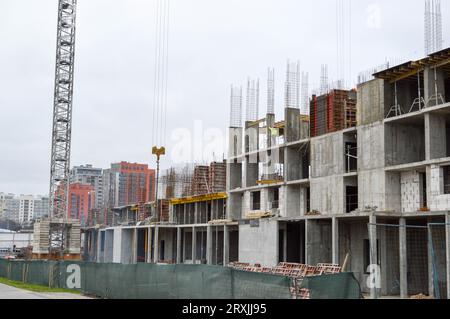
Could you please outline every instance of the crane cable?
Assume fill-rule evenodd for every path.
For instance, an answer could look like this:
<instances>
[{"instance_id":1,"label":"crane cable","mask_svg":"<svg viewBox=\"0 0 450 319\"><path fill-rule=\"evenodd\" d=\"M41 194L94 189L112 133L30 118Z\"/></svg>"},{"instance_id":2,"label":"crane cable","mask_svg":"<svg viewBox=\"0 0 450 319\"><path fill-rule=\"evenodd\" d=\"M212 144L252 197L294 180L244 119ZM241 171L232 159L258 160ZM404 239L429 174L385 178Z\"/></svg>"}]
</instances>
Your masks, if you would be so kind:
<instances>
[{"instance_id":1,"label":"crane cable","mask_svg":"<svg viewBox=\"0 0 450 319\"><path fill-rule=\"evenodd\" d=\"M166 144L167 126L167 106L168 84L168 73L169 61L168 57L169 45L170 5L170 0L156 0L155 36L156 43L155 48L154 75L154 90L153 105L152 128L152 139L153 145L160 146Z\"/></svg>"}]
</instances>

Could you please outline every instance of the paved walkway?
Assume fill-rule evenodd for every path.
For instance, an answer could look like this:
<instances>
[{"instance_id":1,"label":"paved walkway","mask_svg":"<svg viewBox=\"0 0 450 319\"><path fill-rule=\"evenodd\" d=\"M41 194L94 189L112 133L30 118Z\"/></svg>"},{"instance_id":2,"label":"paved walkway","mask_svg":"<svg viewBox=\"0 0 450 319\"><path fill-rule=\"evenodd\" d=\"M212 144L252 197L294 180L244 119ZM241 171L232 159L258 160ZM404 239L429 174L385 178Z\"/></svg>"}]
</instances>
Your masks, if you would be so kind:
<instances>
[{"instance_id":1,"label":"paved walkway","mask_svg":"<svg viewBox=\"0 0 450 319\"><path fill-rule=\"evenodd\" d=\"M0 284L0 299L91 299L88 297L76 294L66 293L50 293L34 292L17 288L2 284Z\"/></svg>"}]
</instances>

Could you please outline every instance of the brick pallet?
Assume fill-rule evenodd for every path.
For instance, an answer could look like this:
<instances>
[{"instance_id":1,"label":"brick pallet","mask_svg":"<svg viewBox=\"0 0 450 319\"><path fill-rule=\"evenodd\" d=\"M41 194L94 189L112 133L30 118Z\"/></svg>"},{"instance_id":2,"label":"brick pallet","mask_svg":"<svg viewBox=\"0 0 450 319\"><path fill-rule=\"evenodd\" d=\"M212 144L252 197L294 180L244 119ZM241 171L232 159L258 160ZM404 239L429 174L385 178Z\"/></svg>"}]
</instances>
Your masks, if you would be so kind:
<instances>
[{"instance_id":1,"label":"brick pallet","mask_svg":"<svg viewBox=\"0 0 450 319\"><path fill-rule=\"evenodd\" d=\"M269 267L263 267L259 264L242 263L238 262L234 262L229 264L230 267L245 271L267 273L284 276L288 277L292 279L292 285L290 289L293 299L310 299L310 292L308 289L300 288L303 278L311 276L318 276L328 274L335 274L341 272L341 268L339 265L323 263L320 263L315 266L302 264L281 262L276 266L271 268Z\"/></svg>"}]
</instances>

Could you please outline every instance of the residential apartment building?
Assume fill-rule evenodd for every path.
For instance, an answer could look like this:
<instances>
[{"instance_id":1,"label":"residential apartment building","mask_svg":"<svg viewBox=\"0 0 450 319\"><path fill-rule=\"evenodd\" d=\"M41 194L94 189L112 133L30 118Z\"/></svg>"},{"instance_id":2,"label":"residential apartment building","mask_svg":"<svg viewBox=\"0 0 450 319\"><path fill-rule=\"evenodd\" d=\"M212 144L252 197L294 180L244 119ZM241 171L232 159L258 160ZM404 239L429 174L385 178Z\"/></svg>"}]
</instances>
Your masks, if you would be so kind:
<instances>
[{"instance_id":1,"label":"residential apartment building","mask_svg":"<svg viewBox=\"0 0 450 319\"><path fill-rule=\"evenodd\" d=\"M86 165L78 166L74 166L71 171L70 182L72 184L76 183L85 184L91 184L94 188L95 196L94 209L101 209L104 204L103 191L104 193L103 176L103 168L94 168L92 165L88 164Z\"/></svg>"},{"instance_id":2,"label":"residential apartment building","mask_svg":"<svg viewBox=\"0 0 450 319\"><path fill-rule=\"evenodd\" d=\"M22 195L8 194L0 193L0 218L9 219L22 224L32 221L43 216L47 215L49 210L49 201L48 197L42 196L26 195Z\"/></svg>"},{"instance_id":3,"label":"residential apartment building","mask_svg":"<svg viewBox=\"0 0 450 319\"><path fill-rule=\"evenodd\" d=\"M109 184L108 191L108 201L111 207L117 207L146 202L153 201L155 197L155 170L149 169L147 164L142 164L123 162L111 164L111 169L107 170Z\"/></svg>"},{"instance_id":4,"label":"residential apartment building","mask_svg":"<svg viewBox=\"0 0 450 319\"><path fill-rule=\"evenodd\" d=\"M87 184L75 183L70 185L69 190L68 216L69 219L78 219L82 226L86 224L89 218L90 211L95 208L95 189L93 185Z\"/></svg>"}]
</instances>

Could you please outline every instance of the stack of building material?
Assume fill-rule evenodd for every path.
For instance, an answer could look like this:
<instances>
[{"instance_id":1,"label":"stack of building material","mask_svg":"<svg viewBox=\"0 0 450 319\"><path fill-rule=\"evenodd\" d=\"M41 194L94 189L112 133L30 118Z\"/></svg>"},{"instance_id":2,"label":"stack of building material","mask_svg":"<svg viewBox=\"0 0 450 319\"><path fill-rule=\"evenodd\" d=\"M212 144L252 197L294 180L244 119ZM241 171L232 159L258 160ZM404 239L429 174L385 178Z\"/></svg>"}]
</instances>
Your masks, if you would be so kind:
<instances>
[{"instance_id":1,"label":"stack of building material","mask_svg":"<svg viewBox=\"0 0 450 319\"><path fill-rule=\"evenodd\" d=\"M236 269L245 271L266 273L290 277L292 280L291 292L293 299L310 299L310 292L308 289L300 288L303 278L311 276L318 276L326 274L334 274L342 272L340 265L319 263L315 266L302 264L281 262L276 266L271 268L269 267L263 267L259 264L242 263L238 262L229 263L229 267Z\"/></svg>"},{"instance_id":2,"label":"stack of building material","mask_svg":"<svg viewBox=\"0 0 450 319\"><path fill-rule=\"evenodd\" d=\"M226 191L226 162L212 162L209 168L209 176L210 192L213 193L223 192Z\"/></svg>"},{"instance_id":3,"label":"stack of building material","mask_svg":"<svg viewBox=\"0 0 450 319\"><path fill-rule=\"evenodd\" d=\"M50 230L50 222L47 220L43 221L37 222L34 224L33 247L33 253L36 254L48 254L49 252L49 248L50 242L49 238Z\"/></svg>"},{"instance_id":4,"label":"stack of building material","mask_svg":"<svg viewBox=\"0 0 450 319\"><path fill-rule=\"evenodd\" d=\"M210 193L209 176L209 166L196 166L194 170L194 175L192 181L192 191L193 195L201 195Z\"/></svg>"},{"instance_id":5,"label":"stack of building material","mask_svg":"<svg viewBox=\"0 0 450 319\"><path fill-rule=\"evenodd\" d=\"M338 90L332 90L330 93L319 96L313 95L310 103L311 117L311 137L314 137L356 126L356 91Z\"/></svg>"},{"instance_id":6,"label":"stack of building material","mask_svg":"<svg viewBox=\"0 0 450 319\"><path fill-rule=\"evenodd\" d=\"M68 253L77 255L81 253L81 224L73 220L69 221L70 227L69 237L68 244Z\"/></svg>"},{"instance_id":7,"label":"stack of building material","mask_svg":"<svg viewBox=\"0 0 450 319\"><path fill-rule=\"evenodd\" d=\"M273 217L275 215L270 212L257 211L254 211L246 213L245 218L248 219L257 219Z\"/></svg>"}]
</instances>

